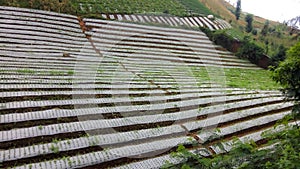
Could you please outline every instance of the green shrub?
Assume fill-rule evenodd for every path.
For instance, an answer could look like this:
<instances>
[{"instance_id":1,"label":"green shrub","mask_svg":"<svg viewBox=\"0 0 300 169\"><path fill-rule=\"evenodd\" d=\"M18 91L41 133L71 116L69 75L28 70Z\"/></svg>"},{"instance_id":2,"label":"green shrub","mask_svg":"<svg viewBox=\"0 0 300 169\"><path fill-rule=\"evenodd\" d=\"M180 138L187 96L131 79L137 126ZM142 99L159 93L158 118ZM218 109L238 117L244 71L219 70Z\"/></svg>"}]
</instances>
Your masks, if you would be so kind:
<instances>
[{"instance_id":1,"label":"green shrub","mask_svg":"<svg viewBox=\"0 0 300 169\"><path fill-rule=\"evenodd\" d=\"M286 51L287 49L282 45L281 44L277 50L276 54L273 55L272 58L271 58L274 65L274 66L278 66L279 64L279 62L284 61L286 57Z\"/></svg>"},{"instance_id":2,"label":"green shrub","mask_svg":"<svg viewBox=\"0 0 300 169\"><path fill-rule=\"evenodd\" d=\"M253 29L251 33L254 35L257 35L258 32L257 29Z\"/></svg>"},{"instance_id":3,"label":"green shrub","mask_svg":"<svg viewBox=\"0 0 300 169\"><path fill-rule=\"evenodd\" d=\"M213 36L212 41L219 45L223 46L225 48L230 51L232 51L232 44L234 44L236 40L225 32L225 31L218 31L214 33Z\"/></svg>"},{"instance_id":4,"label":"green shrub","mask_svg":"<svg viewBox=\"0 0 300 169\"><path fill-rule=\"evenodd\" d=\"M232 35L227 34L225 30L213 31L215 32L208 30L210 29L204 28L200 28L209 38L212 41L216 44L221 46L228 50L229 51L233 51L233 44L238 43L239 41L231 36Z\"/></svg>"},{"instance_id":5,"label":"green shrub","mask_svg":"<svg viewBox=\"0 0 300 169\"><path fill-rule=\"evenodd\" d=\"M273 77L274 80L282 85L284 88L283 92L287 95L285 96L292 98L296 100L296 106L294 110L296 117L300 116L298 112L300 111L299 106L300 108L300 101L299 103L300 97L300 42L297 43L297 44L290 48L287 52L287 59L279 64L278 68L274 70Z\"/></svg>"},{"instance_id":6,"label":"green shrub","mask_svg":"<svg viewBox=\"0 0 300 169\"><path fill-rule=\"evenodd\" d=\"M246 58L251 62L255 64L259 64L258 63L260 59L264 54L264 49L260 47L254 43L249 40L250 39L245 38L237 54L238 57L242 58Z\"/></svg>"},{"instance_id":7,"label":"green shrub","mask_svg":"<svg viewBox=\"0 0 300 169\"><path fill-rule=\"evenodd\" d=\"M252 22L253 24L253 15L251 14L247 14L245 18L246 23L247 21L246 32L249 33L252 31L253 27Z\"/></svg>"},{"instance_id":8,"label":"green shrub","mask_svg":"<svg viewBox=\"0 0 300 169\"><path fill-rule=\"evenodd\" d=\"M259 149L255 142L252 141L244 143L236 138L234 139L234 143L232 149L228 152L224 154L220 154L209 157L203 157L198 154L194 154L190 152L182 145L179 146L176 152L172 153L173 157L178 158L184 161L182 164L173 165L169 162L161 168L183 169L181 168L218 169L232 169L230 168L246 169L298 169L300 165L300 151L299 153L300 145L300 130L299 126L294 125L292 126L287 126L281 131L277 133L265 133L263 136L265 140L269 140L267 144L273 144L273 147L266 149ZM218 147L226 152L223 146L220 143Z\"/></svg>"}]
</instances>

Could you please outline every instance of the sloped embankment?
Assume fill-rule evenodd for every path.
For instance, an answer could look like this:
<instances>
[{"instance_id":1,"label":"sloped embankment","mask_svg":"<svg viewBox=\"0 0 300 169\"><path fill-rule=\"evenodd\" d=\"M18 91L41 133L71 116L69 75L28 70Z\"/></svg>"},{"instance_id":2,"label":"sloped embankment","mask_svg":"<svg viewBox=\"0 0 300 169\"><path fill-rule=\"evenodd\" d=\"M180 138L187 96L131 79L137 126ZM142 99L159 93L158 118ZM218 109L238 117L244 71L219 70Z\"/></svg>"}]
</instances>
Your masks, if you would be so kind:
<instances>
[{"instance_id":1,"label":"sloped embankment","mask_svg":"<svg viewBox=\"0 0 300 169\"><path fill-rule=\"evenodd\" d=\"M116 167L135 168L157 168L163 165L166 160L177 162L169 155L180 144L184 144L192 151L207 155L222 152L214 145L221 139L229 141L235 136L245 139L251 138L258 142L263 141L259 134L273 126L276 121L290 112L293 103L283 102L283 97L278 91L258 91L227 87L223 84L224 76L219 68L259 69L254 65L239 59L229 53L215 50L214 46L202 32L179 29L137 25L112 21L89 19L80 20L80 25L77 17L49 12L16 8L0 7L0 49L0 78L0 161L3 167L30 168L110 168ZM192 70L198 67L206 67L209 78L196 77ZM212 129L219 127L219 133ZM193 146L195 141L199 142L198 146ZM220 137L213 137L216 133Z\"/></svg>"}]
</instances>

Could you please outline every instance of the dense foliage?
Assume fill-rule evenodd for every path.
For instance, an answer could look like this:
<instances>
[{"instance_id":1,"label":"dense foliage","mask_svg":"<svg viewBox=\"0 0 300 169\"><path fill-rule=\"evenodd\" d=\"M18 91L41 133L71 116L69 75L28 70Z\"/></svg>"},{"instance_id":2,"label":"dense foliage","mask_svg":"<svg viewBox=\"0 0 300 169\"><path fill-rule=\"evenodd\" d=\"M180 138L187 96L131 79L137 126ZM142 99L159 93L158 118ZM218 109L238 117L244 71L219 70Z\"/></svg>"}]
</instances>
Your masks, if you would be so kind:
<instances>
[{"instance_id":1,"label":"dense foliage","mask_svg":"<svg viewBox=\"0 0 300 169\"><path fill-rule=\"evenodd\" d=\"M206 28L201 27L200 30L204 32L209 38L212 41L216 44L221 46L228 50L228 51L235 52L236 50L234 45L240 43L240 41L238 39L234 38L225 31L227 30L224 30L212 31Z\"/></svg>"},{"instance_id":2,"label":"dense foliage","mask_svg":"<svg viewBox=\"0 0 300 169\"><path fill-rule=\"evenodd\" d=\"M266 36L269 30L269 21L266 21L261 32L262 35L265 36Z\"/></svg>"},{"instance_id":3,"label":"dense foliage","mask_svg":"<svg viewBox=\"0 0 300 169\"><path fill-rule=\"evenodd\" d=\"M286 58L286 51L287 49L282 45L281 44L278 48L277 52L271 57L273 58L271 58L274 65L274 66L278 66L279 64L279 62L284 61Z\"/></svg>"},{"instance_id":4,"label":"dense foliage","mask_svg":"<svg viewBox=\"0 0 300 169\"><path fill-rule=\"evenodd\" d=\"M225 31L227 30L215 31L213 32L208 29L202 28L201 29L209 38L212 41L216 44L221 46L230 51L236 54L238 57L247 59L251 62L255 64L258 64L260 59L264 56L265 50L259 46L254 42L250 40L250 38L251 37L245 36L243 40L239 40L235 38L234 38ZM281 58L285 56L279 56L283 53L279 53L278 59L283 59Z\"/></svg>"},{"instance_id":5,"label":"dense foliage","mask_svg":"<svg viewBox=\"0 0 300 169\"><path fill-rule=\"evenodd\" d=\"M298 42L295 46L291 47L287 52L287 59L283 62L280 63L278 68L274 70L273 79L279 83L284 87L283 91L286 95L287 97L296 99L296 106L294 111L297 112L293 115L296 115L298 118L300 113L298 113L300 110L300 81L300 42Z\"/></svg>"},{"instance_id":6,"label":"dense foliage","mask_svg":"<svg viewBox=\"0 0 300 169\"><path fill-rule=\"evenodd\" d=\"M300 159L300 130L298 126L286 126L281 132L275 133L265 133L265 139L269 140L270 147L264 149L260 149L255 142L248 142L244 143L237 139L235 139L233 147L230 151L224 154L215 155L211 157L203 157L197 154L190 153L183 145L178 146L177 152L173 153L173 157L184 161L184 164L174 165L167 162L163 168L182 169L229 169L233 168L244 169L258 169L256 168L265 169L295 169L299 168L300 164L299 157Z\"/></svg>"},{"instance_id":7,"label":"dense foliage","mask_svg":"<svg viewBox=\"0 0 300 169\"><path fill-rule=\"evenodd\" d=\"M38 0L0 0L0 5L3 6L11 6L27 8L38 9L42 10L51 11L62 13L71 13L69 14L75 13L75 9L73 8L72 3L74 3L74 0L42 0L44 1Z\"/></svg>"},{"instance_id":8,"label":"dense foliage","mask_svg":"<svg viewBox=\"0 0 300 169\"><path fill-rule=\"evenodd\" d=\"M260 47L253 42L251 42L247 37L243 40L242 45L237 54L240 58L245 58L252 62L252 63L257 64L258 64L259 60L263 57L264 53L264 49Z\"/></svg>"},{"instance_id":9,"label":"dense foliage","mask_svg":"<svg viewBox=\"0 0 300 169\"><path fill-rule=\"evenodd\" d=\"M226 33L224 32L226 31L218 31L212 32L208 30L205 31L205 32L214 43L223 47L229 51L233 51L233 44L236 43L236 40L232 37Z\"/></svg>"},{"instance_id":10,"label":"dense foliage","mask_svg":"<svg viewBox=\"0 0 300 169\"><path fill-rule=\"evenodd\" d=\"M236 18L236 20L239 20L241 13L241 0L238 0L237 3L235 14Z\"/></svg>"},{"instance_id":11,"label":"dense foliage","mask_svg":"<svg viewBox=\"0 0 300 169\"><path fill-rule=\"evenodd\" d=\"M246 23L247 21L246 32L249 33L253 30L253 15L251 14L247 14L245 19Z\"/></svg>"}]
</instances>

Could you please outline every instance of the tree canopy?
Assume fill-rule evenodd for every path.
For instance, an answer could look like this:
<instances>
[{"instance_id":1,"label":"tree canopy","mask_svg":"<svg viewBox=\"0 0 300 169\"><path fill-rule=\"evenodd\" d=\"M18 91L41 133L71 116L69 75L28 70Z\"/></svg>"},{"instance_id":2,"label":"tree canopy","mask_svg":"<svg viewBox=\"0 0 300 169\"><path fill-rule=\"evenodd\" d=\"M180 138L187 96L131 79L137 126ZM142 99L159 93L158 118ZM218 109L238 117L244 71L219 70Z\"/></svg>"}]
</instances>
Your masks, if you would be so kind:
<instances>
[{"instance_id":1,"label":"tree canopy","mask_svg":"<svg viewBox=\"0 0 300 169\"><path fill-rule=\"evenodd\" d=\"M296 106L294 110L296 112L297 112L295 115L299 116L300 100L300 42L297 43L297 44L290 48L287 52L287 56L286 60L280 63L277 69L276 68L273 75L273 79L279 83L284 87L283 91L286 95L288 97L292 98L296 100Z\"/></svg>"},{"instance_id":2,"label":"tree canopy","mask_svg":"<svg viewBox=\"0 0 300 169\"><path fill-rule=\"evenodd\" d=\"M253 28L253 23L252 25L253 21L253 15L251 14L247 14L245 19L246 23L247 21L246 32L249 33L251 32Z\"/></svg>"},{"instance_id":3,"label":"tree canopy","mask_svg":"<svg viewBox=\"0 0 300 169\"><path fill-rule=\"evenodd\" d=\"M238 0L237 3L235 14L236 18L236 20L239 20L241 13L241 0Z\"/></svg>"}]
</instances>

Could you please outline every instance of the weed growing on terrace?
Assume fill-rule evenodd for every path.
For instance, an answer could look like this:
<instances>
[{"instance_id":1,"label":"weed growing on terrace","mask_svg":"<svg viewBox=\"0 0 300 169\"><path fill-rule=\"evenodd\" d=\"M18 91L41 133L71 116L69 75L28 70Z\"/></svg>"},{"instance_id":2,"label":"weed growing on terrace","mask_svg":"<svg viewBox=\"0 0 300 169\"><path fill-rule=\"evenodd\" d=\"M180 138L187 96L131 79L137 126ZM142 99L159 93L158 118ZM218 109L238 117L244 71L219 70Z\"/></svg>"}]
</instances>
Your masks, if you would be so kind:
<instances>
[{"instance_id":1,"label":"weed growing on terrace","mask_svg":"<svg viewBox=\"0 0 300 169\"><path fill-rule=\"evenodd\" d=\"M59 147L54 145L53 143L50 148L51 151L56 154L59 153Z\"/></svg>"},{"instance_id":2,"label":"weed growing on terrace","mask_svg":"<svg viewBox=\"0 0 300 169\"><path fill-rule=\"evenodd\" d=\"M61 76L65 74L66 73L62 71L58 71L52 70L54 71L50 71L50 75L55 76Z\"/></svg>"},{"instance_id":3,"label":"weed growing on terrace","mask_svg":"<svg viewBox=\"0 0 300 169\"><path fill-rule=\"evenodd\" d=\"M19 69L21 70L17 70L16 72L22 74L33 74L37 73L33 70L29 69Z\"/></svg>"},{"instance_id":4,"label":"weed growing on terrace","mask_svg":"<svg viewBox=\"0 0 300 169\"><path fill-rule=\"evenodd\" d=\"M71 76L72 75L74 75L74 71L72 70L70 70L66 73Z\"/></svg>"},{"instance_id":5,"label":"weed growing on terrace","mask_svg":"<svg viewBox=\"0 0 300 169\"><path fill-rule=\"evenodd\" d=\"M38 126L38 129L41 130L43 129L43 126L39 125L41 126Z\"/></svg>"},{"instance_id":6,"label":"weed growing on terrace","mask_svg":"<svg viewBox=\"0 0 300 169\"><path fill-rule=\"evenodd\" d=\"M265 70L250 70L234 68L232 69L225 69L226 79L226 84L231 87L236 87L250 89L270 90L275 90L280 89L280 85L277 84L272 80L270 72Z\"/></svg>"}]
</instances>

